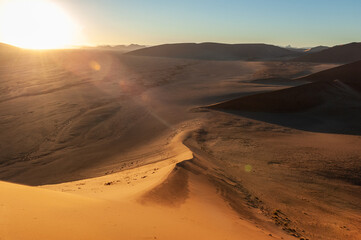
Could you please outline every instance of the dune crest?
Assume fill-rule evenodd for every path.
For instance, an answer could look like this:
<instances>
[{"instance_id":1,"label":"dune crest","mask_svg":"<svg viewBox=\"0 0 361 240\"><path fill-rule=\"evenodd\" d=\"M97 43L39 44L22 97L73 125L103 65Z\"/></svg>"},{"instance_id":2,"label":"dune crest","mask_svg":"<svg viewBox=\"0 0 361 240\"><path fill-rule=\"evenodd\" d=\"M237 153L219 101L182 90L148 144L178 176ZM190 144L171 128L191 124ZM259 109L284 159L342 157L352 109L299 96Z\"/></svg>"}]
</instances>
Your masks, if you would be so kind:
<instances>
[{"instance_id":1,"label":"dune crest","mask_svg":"<svg viewBox=\"0 0 361 240\"><path fill-rule=\"evenodd\" d=\"M314 52L310 52L309 54L295 58L291 61L300 62L304 62L327 63L349 63L361 60L361 43L356 42L352 43L336 46L329 48L321 50L323 51Z\"/></svg>"},{"instance_id":2,"label":"dune crest","mask_svg":"<svg viewBox=\"0 0 361 240\"><path fill-rule=\"evenodd\" d=\"M209 60L249 60L280 59L284 58L285 59L302 55L298 52L271 45L263 44L232 44L210 43L179 43L177 44L167 44L145 48L127 53L127 55L140 56L162 57Z\"/></svg>"},{"instance_id":3,"label":"dune crest","mask_svg":"<svg viewBox=\"0 0 361 240\"><path fill-rule=\"evenodd\" d=\"M184 138L178 136L174 138L182 141L172 143L178 145L179 155L183 158L173 158L141 167L97 178L40 187L28 187L10 183L0 182L1 199L0 204L6 210L2 212L0 235L6 239L95 239L220 239L227 237L227 239L269 239L268 231L257 228L247 221L240 219L237 215L217 193L215 188L206 178L188 171L184 168L175 164L188 158L191 151L187 150L182 143ZM178 197L165 193L170 189L184 197L180 203ZM182 181L187 185L183 190L167 184L177 184ZM161 197L160 201L143 203L144 199L154 198ZM19 229L19 225L26 226Z\"/></svg>"}]
</instances>

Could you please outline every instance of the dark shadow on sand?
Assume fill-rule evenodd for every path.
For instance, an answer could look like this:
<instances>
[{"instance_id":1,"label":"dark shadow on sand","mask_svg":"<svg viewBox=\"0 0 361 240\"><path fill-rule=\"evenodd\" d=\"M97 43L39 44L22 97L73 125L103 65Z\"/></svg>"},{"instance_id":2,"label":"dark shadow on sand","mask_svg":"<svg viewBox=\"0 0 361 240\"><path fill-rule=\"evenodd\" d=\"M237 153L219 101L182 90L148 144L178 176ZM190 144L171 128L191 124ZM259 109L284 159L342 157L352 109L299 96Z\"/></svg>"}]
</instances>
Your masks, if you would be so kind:
<instances>
[{"instance_id":1,"label":"dark shadow on sand","mask_svg":"<svg viewBox=\"0 0 361 240\"><path fill-rule=\"evenodd\" d=\"M212 110L224 112L268 123L304 131L324 133L340 134L357 135L361 135L361 108L356 108L351 111L346 109L343 114L335 115L325 115L317 114L317 110L304 112L286 113L277 113L255 112L237 111L217 109Z\"/></svg>"}]
</instances>

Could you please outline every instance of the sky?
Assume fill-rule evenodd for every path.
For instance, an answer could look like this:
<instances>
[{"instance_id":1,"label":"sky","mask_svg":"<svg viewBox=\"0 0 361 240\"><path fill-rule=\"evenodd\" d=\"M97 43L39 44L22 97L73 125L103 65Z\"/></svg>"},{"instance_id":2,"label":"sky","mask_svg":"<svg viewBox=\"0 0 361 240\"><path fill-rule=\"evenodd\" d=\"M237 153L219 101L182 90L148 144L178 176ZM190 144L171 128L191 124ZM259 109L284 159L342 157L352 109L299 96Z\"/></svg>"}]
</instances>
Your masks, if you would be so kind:
<instances>
[{"instance_id":1,"label":"sky","mask_svg":"<svg viewBox=\"0 0 361 240\"><path fill-rule=\"evenodd\" d=\"M220 0L91 0L51 0L67 12L81 28L82 38L77 40L76 44L86 45L117 44L135 44L154 45L166 43L195 42L250 43L267 43L282 46L291 45L297 47L310 47L320 45L331 46L344 43L361 41L361 0L355 0Z\"/></svg>"}]
</instances>

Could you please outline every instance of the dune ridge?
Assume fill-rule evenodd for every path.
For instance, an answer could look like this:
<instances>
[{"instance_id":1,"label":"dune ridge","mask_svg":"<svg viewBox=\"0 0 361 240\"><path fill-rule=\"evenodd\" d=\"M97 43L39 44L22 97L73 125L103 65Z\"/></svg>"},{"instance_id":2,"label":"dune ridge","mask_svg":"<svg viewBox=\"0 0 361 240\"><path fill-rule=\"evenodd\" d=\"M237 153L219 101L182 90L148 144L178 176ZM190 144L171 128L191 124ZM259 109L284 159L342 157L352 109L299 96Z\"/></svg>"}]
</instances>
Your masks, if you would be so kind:
<instances>
[{"instance_id":1,"label":"dune ridge","mask_svg":"<svg viewBox=\"0 0 361 240\"><path fill-rule=\"evenodd\" d=\"M299 52L294 51L271 45L263 44L232 44L210 43L181 43L177 44L167 44L145 48L127 53L127 55L140 56L165 57L172 58L200 59L203 60L256 60L267 59L288 58L300 55Z\"/></svg>"},{"instance_id":2,"label":"dune ridge","mask_svg":"<svg viewBox=\"0 0 361 240\"><path fill-rule=\"evenodd\" d=\"M357 102L361 96L361 61L326 70L297 79L303 81L310 81L311 83L266 93L258 94L232 100L210 106L210 108L219 109L240 110L254 112L296 112L306 110L330 102L339 100L345 102L353 100Z\"/></svg>"},{"instance_id":3,"label":"dune ridge","mask_svg":"<svg viewBox=\"0 0 361 240\"><path fill-rule=\"evenodd\" d=\"M121 55L115 51L85 50L58 50L60 51L27 52L15 61L2 62L0 66L1 84L1 134L0 179L37 186L33 187L0 182L0 213L0 236L6 239L241 239L336 239L358 239L359 207L359 136L330 134L330 124L325 126L326 133L297 131L297 126L288 127L256 120L242 115L245 111L234 111L230 114L199 107L241 96L248 96L304 84L306 80L294 81L298 77L329 68L335 65L291 62L207 61ZM317 114L325 114L323 104L306 110L267 115L279 119L289 113L303 123L305 116L318 124ZM341 80L335 83L331 82L331 91L325 91L326 101L334 94L342 97L345 92L351 104L357 103ZM287 123L294 123L293 119L285 118ZM357 117L354 127L360 126ZM326 112L327 120L332 112Z\"/></svg>"},{"instance_id":4,"label":"dune ridge","mask_svg":"<svg viewBox=\"0 0 361 240\"><path fill-rule=\"evenodd\" d=\"M193 153L182 144L188 134L180 133L174 139L173 144L177 152L177 157L151 164L98 178L38 187L31 187L2 182L0 190L2 196L0 203L5 210L1 219L0 235L6 239L78 239L117 239L121 238L132 239L224 239L237 239L241 237L247 239L270 239L269 230L256 227L249 221L240 219L236 214L217 193L214 187L203 175L195 174L186 167L188 159L193 159ZM275 227L273 233L273 239L289 238ZM174 189L174 184L179 185L187 191ZM33 196L25 199L20 196ZM19 229L19 224L25 227ZM197 225L192 224L196 221Z\"/></svg>"},{"instance_id":5,"label":"dune ridge","mask_svg":"<svg viewBox=\"0 0 361 240\"><path fill-rule=\"evenodd\" d=\"M298 62L306 62L329 63L349 63L361 60L361 43L355 42L352 43L335 46L321 51L312 53L292 59L291 61Z\"/></svg>"}]
</instances>

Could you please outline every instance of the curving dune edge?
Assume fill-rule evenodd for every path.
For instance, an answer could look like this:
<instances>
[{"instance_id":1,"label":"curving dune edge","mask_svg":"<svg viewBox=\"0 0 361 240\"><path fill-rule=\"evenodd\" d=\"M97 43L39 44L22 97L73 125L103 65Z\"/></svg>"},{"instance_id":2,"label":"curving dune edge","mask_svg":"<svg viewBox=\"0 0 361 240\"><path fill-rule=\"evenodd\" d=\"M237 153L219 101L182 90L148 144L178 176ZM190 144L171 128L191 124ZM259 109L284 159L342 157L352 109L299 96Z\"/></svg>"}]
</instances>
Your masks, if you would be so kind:
<instances>
[{"instance_id":1,"label":"curving dune edge","mask_svg":"<svg viewBox=\"0 0 361 240\"><path fill-rule=\"evenodd\" d=\"M60 184L32 187L10 183L0 182L0 204L2 215L0 222L0 235L6 240L19 239L111 239L272 239L289 238L281 232L279 234L257 227L252 223L241 218L222 197L206 175L201 172L202 167L198 164L194 165L193 153L182 143L187 136L187 132L181 132L174 137L170 144L171 157L166 160L105 176Z\"/></svg>"}]
</instances>

